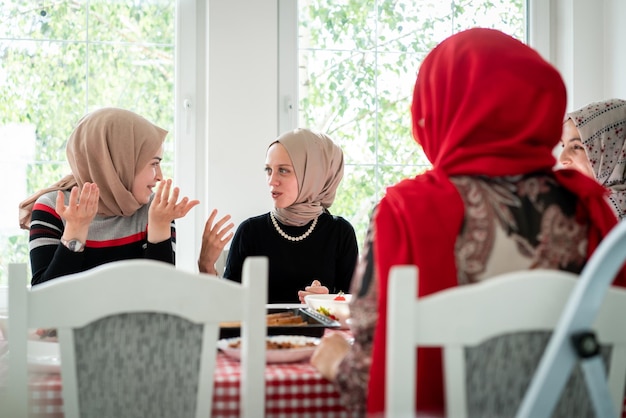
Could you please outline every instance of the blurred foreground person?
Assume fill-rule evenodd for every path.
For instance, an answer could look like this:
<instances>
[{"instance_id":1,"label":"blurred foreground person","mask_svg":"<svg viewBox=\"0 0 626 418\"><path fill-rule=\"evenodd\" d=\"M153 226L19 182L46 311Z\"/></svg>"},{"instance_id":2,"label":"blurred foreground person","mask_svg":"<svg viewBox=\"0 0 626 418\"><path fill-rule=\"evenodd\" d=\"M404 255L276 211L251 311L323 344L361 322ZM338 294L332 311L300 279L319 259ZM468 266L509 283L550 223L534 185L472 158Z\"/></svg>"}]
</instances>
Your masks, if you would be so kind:
<instances>
[{"instance_id":1,"label":"blurred foreground person","mask_svg":"<svg viewBox=\"0 0 626 418\"><path fill-rule=\"evenodd\" d=\"M355 339L352 346L338 333L324 338L311 360L324 376L336 382L345 404L368 416L382 416L385 403L385 349L388 276L391 266L412 264L418 266L420 298L459 285L470 285L510 271L528 269L553 269L580 272L589 256L617 221L604 198L605 190L595 181L574 170L552 170L556 162L552 152L560 137L566 102L566 89L558 71L530 47L499 31L477 28L455 34L434 48L421 64L415 85L411 110L413 136L433 165L431 170L390 187L374 212L362 260L353 283L351 310L351 326ZM548 332L498 338L468 352L468 363L482 371L480 375L468 375L469 416L513 416L531 378L534 368L528 369L527 364L536 364L549 338ZM416 413L420 416L444 416L445 400L441 353L439 348L419 348ZM575 401L566 405L565 416L586 416Z\"/></svg>"}]
</instances>

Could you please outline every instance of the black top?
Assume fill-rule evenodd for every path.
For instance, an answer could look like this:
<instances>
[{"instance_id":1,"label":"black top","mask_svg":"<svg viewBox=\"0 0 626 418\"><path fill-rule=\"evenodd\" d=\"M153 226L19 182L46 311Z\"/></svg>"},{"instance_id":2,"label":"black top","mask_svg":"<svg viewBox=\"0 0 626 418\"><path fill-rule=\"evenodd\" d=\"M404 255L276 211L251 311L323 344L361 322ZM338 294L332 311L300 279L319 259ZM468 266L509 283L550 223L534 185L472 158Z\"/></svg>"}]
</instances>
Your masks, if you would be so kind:
<instances>
[{"instance_id":1,"label":"black top","mask_svg":"<svg viewBox=\"0 0 626 418\"><path fill-rule=\"evenodd\" d=\"M250 218L240 224L234 236L228 255L224 277L234 281L241 282L243 262L247 256L267 256L269 260L269 276L268 303L299 303L297 292L317 279L333 293L342 291L348 294L358 255L358 249L354 229L348 221L341 217L323 213L318 219L317 225L308 237L300 241L295 242L288 240L279 234L272 224L269 213ZM286 234L295 237L305 234L312 222L300 227L278 224Z\"/></svg>"}]
</instances>

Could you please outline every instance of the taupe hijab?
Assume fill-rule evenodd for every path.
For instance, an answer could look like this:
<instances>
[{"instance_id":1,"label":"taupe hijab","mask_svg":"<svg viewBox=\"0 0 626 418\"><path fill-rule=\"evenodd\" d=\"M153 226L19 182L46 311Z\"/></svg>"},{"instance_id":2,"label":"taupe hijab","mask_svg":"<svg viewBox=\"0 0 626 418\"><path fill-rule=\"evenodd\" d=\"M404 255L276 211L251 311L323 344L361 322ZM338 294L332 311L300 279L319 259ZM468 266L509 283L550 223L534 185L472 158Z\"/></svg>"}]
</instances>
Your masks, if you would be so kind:
<instances>
[{"instance_id":1,"label":"taupe hijab","mask_svg":"<svg viewBox=\"0 0 626 418\"><path fill-rule=\"evenodd\" d=\"M28 230L33 206L38 197L53 190L68 190L77 185L81 188L86 181L97 184L100 190L98 214L106 216L130 216L142 206L132 195L132 188L135 176L143 168L156 156L166 137L167 131L153 124L144 118L130 111L116 108L102 108L86 115L81 119L68 140L66 150L68 160L72 173L50 187L41 190L20 203L20 227Z\"/></svg>"},{"instance_id":2,"label":"taupe hijab","mask_svg":"<svg viewBox=\"0 0 626 418\"><path fill-rule=\"evenodd\" d=\"M621 219L626 218L626 101L619 99L611 99L592 103L580 109L567 114L567 118L571 118L580 133L581 140L586 150L597 181L610 190L609 200L617 216Z\"/></svg>"},{"instance_id":3,"label":"taupe hijab","mask_svg":"<svg viewBox=\"0 0 626 418\"><path fill-rule=\"evenodd\" d=\"M273 213L282 224L298 226L304 225L317 217L331 206L335 198L336 191L343 177L344 163L342 150L326 134L313 132L307 129L298 129L280 135L272 144L279 141L285 148L291 158L298 183L298 195L295 202L291 206L284 208L274 208Z\"/></svg>"}]
</instances>

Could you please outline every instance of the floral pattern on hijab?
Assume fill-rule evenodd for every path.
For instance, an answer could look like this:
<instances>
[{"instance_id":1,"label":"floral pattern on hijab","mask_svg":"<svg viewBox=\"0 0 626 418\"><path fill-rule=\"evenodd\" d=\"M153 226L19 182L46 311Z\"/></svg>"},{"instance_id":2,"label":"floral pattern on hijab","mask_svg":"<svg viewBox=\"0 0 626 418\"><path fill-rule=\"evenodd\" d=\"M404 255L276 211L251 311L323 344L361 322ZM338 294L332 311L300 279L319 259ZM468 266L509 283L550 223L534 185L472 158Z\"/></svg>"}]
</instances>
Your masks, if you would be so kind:
<instances>
[{"instance_id":1,"label":"floral pattern on hijab","mask_svg":"<svg viewBox=\"0 0 626 418\"><path fill-rule=\"evenodd\" d=\"M323 212L328 210L334 201L337 189L343 177L344 166L343 153L340 147L336 145L329 136L306 129L297 129L280 135L272 144L279 141L285 148L291 159L298 183L298 196L293 204L285 208L275 208L272 213L282 224L298 226L304 225L317 217Z\"/></svg>"},{"instance_id":2,"label":"floral pattern on hijab","mask_svg":"<svg viewBox=\"0 0 626 418\"><path fill-rule=\"evenodd\" d=\"M132 188L135 176L157 154L165 139L167 131L153 124L139 115L127 110L115 108L103 108L85 115L78 123L68 141L66 148L67 157L72 173L51 186L34 194L20 204L20 227L28 229L33 205L39 196L54 190L68 190L77 185L81 188L85 182L96 183L100 190L100 197L98 213L105 216L130 216L142 206L132 195Z\"/></svg>"},{"instance_id":3,"label":"floral pattern on hijab","mask_svg":"<svg viewBox=\"0 0 626 418\"><path fill-rule=\"evenodd\" d=\"M582 143L586 149L591 165L597 181L610 190L609 200L619 218L623 219L626 215L626 101L619 99L611 99L592 103L566 115L572 119L580 134Z\"/></svg>"}]
</instances>

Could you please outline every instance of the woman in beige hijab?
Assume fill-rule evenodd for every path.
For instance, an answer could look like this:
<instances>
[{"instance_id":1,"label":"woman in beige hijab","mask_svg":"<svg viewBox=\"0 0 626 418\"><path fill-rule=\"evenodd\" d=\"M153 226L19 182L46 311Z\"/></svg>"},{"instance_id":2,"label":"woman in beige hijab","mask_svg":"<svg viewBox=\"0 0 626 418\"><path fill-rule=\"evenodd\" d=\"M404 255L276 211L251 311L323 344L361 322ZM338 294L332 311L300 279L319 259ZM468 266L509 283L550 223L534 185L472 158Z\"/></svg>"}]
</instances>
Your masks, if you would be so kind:
<instances>
[{"instance_id":1,"label":"woman in beige hijab","mask_svg":"<svg viewBox=\"0 0 626 418\"><path fill-rule=\"evenodd\" d=\"M163 145L167 132L139 115L123 109L104 108L88 114L81 119L68 140L66 153L72 173L49 188L40 191L20 204L20 226L30 230L30 254L33 285L64 275L81 271L109 262L126 259L145 258L159 260L175 264L175 220L184 216L200 202L186 197L179 200L179 187L172 188L172 179L164 180L160 168L163 152Z\"/></svg>"},{"instance_id":2,"label":"woman in beige hijab","mask_svg":"<svg viewBox=\"0 0 626 418\"><path fill-rule=\"evenodd\" d=\"M329 210L343 176L344 163L342 150L326 135L305 129L296 129L280 136L270 144L266 155L265 170L270 193L275 207L268 213L247 219L236 230L229 253L224 274L225 278L240 282L244 258L251 256L267 256L269 260L269 278L268 303L291 303L301 301L307 293L348 292L358 255L357 241L352 225L342 217L331 215ZM213 230L205 229L199 263L200 271L215 274L215 262L221 249L230 238L226 233L226 227L217 232L222 225L218 222Z\"/></svg>"}]
</instances>

